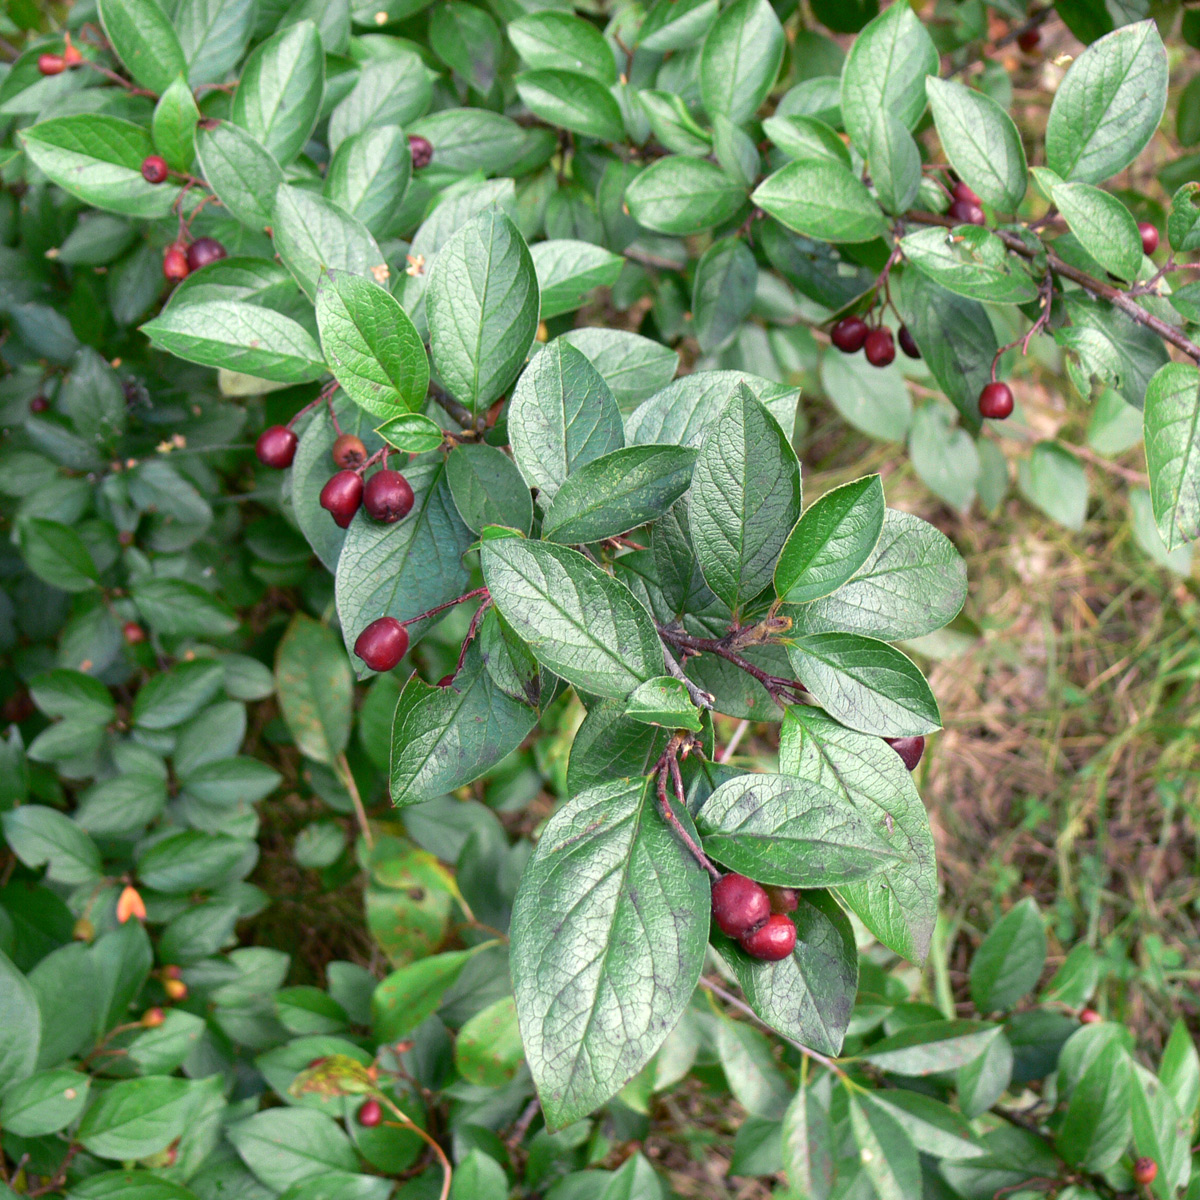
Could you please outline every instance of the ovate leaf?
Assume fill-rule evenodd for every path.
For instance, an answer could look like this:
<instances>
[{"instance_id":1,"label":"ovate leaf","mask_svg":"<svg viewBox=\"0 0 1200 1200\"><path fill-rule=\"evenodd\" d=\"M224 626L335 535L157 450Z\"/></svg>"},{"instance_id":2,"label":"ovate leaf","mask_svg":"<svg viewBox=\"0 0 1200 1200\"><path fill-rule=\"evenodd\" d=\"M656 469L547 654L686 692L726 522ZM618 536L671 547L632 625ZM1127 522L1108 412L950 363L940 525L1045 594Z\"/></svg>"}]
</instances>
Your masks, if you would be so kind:
<instances>
[{"instance_id":1,"label":"ovate leaf","mask_svg":"<svg viewBox=\"0 0 1200 1200\"><path fill-rule=\"evenodd\" d=\"M345 651L335 633L326 626L302 614L296 614L279 644L275 666L276 690L284 718L298 747L305 757L331 765L347 745L352 715L353 681Z\"/></svg>"},{"instance_id":2,"label":"ovate leaf","mask_svg":"<svg viewBox=\"0 0 1200 1200\"><path fill-rule=\"evenodd\" d=\"M807 159L786 164L760 184L753 194L753 202L788 228L803 235L827 242L848 243L869 241L887 232L887 222L881 209L861 181L847 166L833 159Z\"/></svg>"},{"instance_id":3,"label":"ovate leaf","mask_svg":"<svg viewBox=\"0 0 1200 1200\"><path fill-rule=\"evenodd\" d=\"M176 77L187 72L185 56L171 20L157 0L100 0L98 7L102 26L113 49L134 80L157 95L165 92Z\"/></svg>"},{"instance_id":4,"label":"ovate leaf","mask_svg":"<svg viewBox=\"0 0 1200 1200\"><path fill-rule=\"evenodd\" d=\"M700 55L700 93L710 120L722 115L736 125L742 124L755 114L774 82L782 62L785 43L783 28L768 0L737 0L721 13L708 32Z\"/></svg>"},{"instance_id":5,"label":"ovate leaf","mask_svg":"<svg viewBox=\"0 0 1200 1200\"><path fill-rule=\"evenodd\" d=\"M1169 363L1153 376L1147 389L1144 414L1145 448L1155 520L1168 551L1200 536L1200 371L1192 364Z\"/></svg>"}]
</instances>

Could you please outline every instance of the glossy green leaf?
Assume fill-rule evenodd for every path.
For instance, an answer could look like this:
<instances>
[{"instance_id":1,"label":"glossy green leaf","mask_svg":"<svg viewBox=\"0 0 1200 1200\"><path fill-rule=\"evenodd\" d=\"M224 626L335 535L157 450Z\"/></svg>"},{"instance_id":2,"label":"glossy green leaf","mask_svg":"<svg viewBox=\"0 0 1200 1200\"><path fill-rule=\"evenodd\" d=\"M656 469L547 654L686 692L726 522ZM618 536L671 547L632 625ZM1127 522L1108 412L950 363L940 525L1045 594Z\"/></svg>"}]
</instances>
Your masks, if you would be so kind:
<instances>
[{"instance_id":1,"label":"glossy green leaf","mask_svg":"<svg viewBox=\"0 0 1200 1200\"><path fill-rule=\"evenodd\" d=\"M195 156L195 134L200 115L191 89L184 77L178 76L162 95L154 111L151 126L154 147L175 171L189 171Z\"/></svg>"},{"instance_id":2,"label":"glossy green leaf","mask_svg":"<svg viewBox=\"0 0 1200 1200\"><path fill-rule=\"evenodd\" d=\"M455 447L447 459L447 477L456 507L465 524L477 534L489 525L507 526L528 535L533 522L533 507L529 489L512 460L500 450L485 444L464 443Z\"/></svg>"},{"instance_id":3,"label":"glossy green leaf","mask_svg":"<svg viewBox=\"0 0 1200 1200\"><path fill-rule=\"evenodd\" d=\"M392 1042L405 1037L438 1009L445 993L455 982L473 955L473 950L462 950L433 955L409 964L393 972L376 986L370 997L372 1030L380 1041Z\"/></svg>"},{"instance_id":4,"label":"glossy green leaf","mask_svg":"<svg viewBox=\"0 0 1200 1200\"><path fill-rule=\"evenodd\" d=\"M302 1108L271 1108L226 1127L226 1135L236 1151L258 1180L271 1188L285 1188L328 1173L332 1170L355 1171L358 1166L358 1158L349 1140L338 1124L324 1113Z\"/></svg>"},{"instance_id":5,"label":"glossy green leaf","mask_svg":"<svg viewBox=\"0 0 1200 1200\"><path fill-rule=\"evenodd\" d=\"M702 256L696 265L693 281L692 302L693 325L702 350L709 354L729 341L738 331L753 305L758 278L758 269L752 252L743 240L736 238L727 238L714 242Z\"/></svg>"},{"instance_id":6,"label":"glossy green leaf","mask_svg":"<svg viewBox=\"0 0 1200 1200\"><path fill-rule=\"evenodd\" d=\"M876 1101L872 1093L860 1090L851 1096L849 1102L850 1126L864 1173L870 1181L878 1200L905 1200L921 1191L921 1167L916 1148L905 1129L885 1107Z\"/></svg>"},{"instance_id":7,"label":"glossy green leaf","mask_svg":"<svg viewBox=\"0 0 1200 1200\"><path fill-rule=\"evenodd\" d=\"M96 587L100 574L87 547L75 529L56 521L43 518L30 517L23 520L16 530L21 554L30 571L51 586L67 592L84 592Z\"/></svg>"},{"instance_id":8,"label":"glossy green leaf","mask_svg":"<svg viewBox=\"0 0 1200 1200\"><path fill-rule=\"evenodd\" d=\"M1055 183L1050 184L1051 197L1082 246L1100 265L1120 279L1130 281L1136 278L1143 261L1141 238L1132 214L1118 198L1087 183Z\"/></svg>"},{"instance_id":9,"label":"glossy green leaf","mask_svg":"<svg viewBox=\"0 0 1200 1200\"><path fill-rule=\"evenodd\" d=\"M746 190L740 181L727 175L720 167L705 160L676 155L659 159L639 174L626 189L625 201L633 218L645 228L670 235L685 235L699 232L721 224L733 217L746 202Z\"/></svg>"},{"instance_id":10,"label":"glossy green leaf","mask_svg":"<svg viewBox=\"0 0 1200 1200\"><path fill-rule=\"evenodd\" d=\"M273 220L275 196L283 180L283 173L268 150L241 127L230 122L213 122L202 129L196 139L196 151L204 176L224 206L237 220L258 231L265 229Z\"/></svg>"},{"instance_id":11,"label":"glossy green leaf","mask_svg":"<svg viewBox=\"0 0 1200 1200\"><path fill-rule=\"evenodd\" d=\"M568 12L547 9L527 12L508 24L506 33L524 62L531 68L556 68L592 76L602 84L609 85L617 82L617 68L612 49L595 25Z\"/></svg>"},{"instance_id":12,"label":"glossy green leaf","mask_svg":"<svg viewBox=\"0 0 1200 1200\"><path fill-rule=\"evenodd\" d=\"M1015 257L1010 255L1001 239L982 227L963 225L950 230L939 227L931 227L909 234L899 241L906 260L936 283L953 292L984 303L1025 304L1037 299L1037 286Z\"/></svg>"},{"instance_id":13,"label":"glossy green leaf","mask_svg":"<svg viewBox=\"0 0 1200 1200\"><path fill-rule=\"evenodd\" d=\"M648 398L671 382L679 366L679 360L675 351L651 339L628 331L595 327L571 329L560 336L560 340L580 350L602 377L623 410Z\"/></svg>"},{"instance_id":14,"label":"glossy green leaf","mask_svg":"<svg viewBox=\"0 0 1200 1200\"><path fill-rule=\"evenodd\" d=\"M1177 252L1193 251L1200 248L1200 183L1193 182L1184 185L1177 190L1172 198L1167 228L1169 241L1173 249Z\"/></svg>"},{"instance_id":15,"label":"glossy green leaf","mask_svg":"<svg viewBox=\"0 0 1200 1200\"><path fill-rule=\"evenodd\" d=\"M624 259L599 246L572 239L552 239L535 244L530 250L541 295L541 318L545 320L581 307L595 288L615 285L624 264Z\"/></svg>"},{"instance_id":16,"label":"glossy green leaf","mask_svg":"<svg viewBox=\"0 0 1200 1200\"><path fill-rule=\"evenodd\" d=\"M89 1099L90 1077L66 1068L39 1072L17 1081L5 1090L0 1106L0 1120L7 1132L23 1138L40 1137L64 1129L78 1117Z\"/></svg>"},{"instance_id":17,"label":"glossy green leaf","mask_svg":"<svg viewBox=\"0 0 1200 1200\"><path fill-rule=\"evenodd\" d=\"M737 0L721 12L705 38L700 57L700 93L710 120L722 114L735 124L741 124L754 115L772 87L783 59L785 40L783 28L768 0Z\"/></svg>"},{"instance_id":18,"label":"glossy green leaf","mask_svg":"<svg viewBox=\"0 0 1200 1200\"><path fill-rule=\"evenodd\" d=\"M277 649L275 667L276 688L282 713L297 746L307 758L331 765L346 747L349 737L352 713L353 681L345 652L336 634L326 626L299 612L292 620Z\"/></svg>"},{"instance_id":19,"label":"glossy green leaf","mask_svg":"<svg viewBox=\"0 0 1200 1200\"><path fill-rule=\"evenodd\" d=\"M429 44L440 59L479 93L486 95L494 86L502 50L500 32L491 16L482 9L458 0L451 0L432 9L429 26Z\"/></svg>"},{"instance_id":20,"label":"glossy green leaf","mask_svg":"<svg viewBox=\"0 0 1200 1200\"><path fill-rule=\"evenodd\" d=\"M412 156L407 137L398 125L382 125L346 138L338 147L328 167L325 184L325 195L351 216L362 223L374 237L382 237L393 229L396 213L409 185L412 168Z\"/></svg>"},{"instance_id":21,"label":"glossy green leaf","mask_svg":"<svg viewBox=\"0 0 1200 1200\"><path fill-rule=\"evenodd\" d=\"M98 11L105 35L119 58L135 81L156 94L164 93L178 76L187 72L185 56L170 18L157 0L99 0Z\"/></svg>"},{"instance_id":22,"label":"glossy green leaf","mask_svg":"<svg viewBox=\"0 0 1200 1200\"><path fill-rule=\"evenodd\" d=\"M36 1068L41 1030L41 1021L36 995L25 976L4 953L0 950L0 1087L8 1088L15 1082L28 1078Z\"/></svg>"},{"instance_id":23,"label":"glossy green leaf","mask_svg":"<svg viewBox=\"0 0 1200 1200\"><path fill-rule=\"evenodd\" d=\"M524 1053L518 1026L515 1002L511 996L504 996L471 1017L460 1029L455 1041L455 1064L459 1073L468 1083L483 1087L498 1088L511 1082L522 1064Z\"/></svg>"},{"instance_id":24,"label":"glossy green leaf","mask_svg":"<svg viewBox=\"0 0 1200 1200\"><path fill-rule=\"evenodd\" d=\"M885 1071L901 1075L919 1077L957 1069L975 1060L1001 1032L1000 1026L969 1020L943 1020L910 1027L874 1043L858 1057Z\"/></svg>"},{"instance_id":25,"label":"glossy green leaf","mask_svg":"<svg viewBox=\"0 0 1200 1200\"><path fill-rule=\"evenodd\" d=\"M445 432L437 422L422 413L403 413L386 419L375 431L391 446L406 453L419 454L431 452L438 449L445 440Z\"/></svg>"},{"instance_id":26,"label":"glossy green leaf","mask_svg":"<svg viewBox=\"0 0 1200 1200\"><path fill-rule=\"evenodd\" d=\"M860 180L843 163L827 158L789 162L762 182L752 195L753 202L788 228L798 233L827 242L846 243L870 241L884 234L888 227L882 211Z\"/></svg>"},{"instance_id":27,"label":"glossy green leaf","mask_svg":"<svg viewBox=\"0 0 1200 1200\"><path fill-rule=\"evenodd\" d=\"M1147 388L1144 417L1146 456L1155 521L1168 551L1200 536L1200 370L1190 364L1170 363L1156 372Z\"/></svg>"},{"instance_id":28,"label":"glossy green leaf","mask_svg":"<svg viewBox=\"0 0 1200 1200\"><path fill-rule=\"evenodd\" d=\"M974 499L981 472L980 454L976 440L957 424L956 416L948 406L933 400L920 405L915 414L909 436L909 455L915 471L930 490L954 509L965 511Z\"/></svg>"},{"instance_id":29,"label":"glossy green leaf","mask_svg":"<svg viewBox=\"0 0 1200 1200\"><path fill-rule=\"evenodd\" d=\"M79 1142L97 1157L121 1160L141 1158L160 1152L183 1133L192 1108L194 1084L184 1079L159 1076L118 1082L100 1093L85 1114L76 1135Z\"/></svg>"},{"instance_id":30,"label":"glossy green leaf","mask_svg":"<svg viewBox=\"0 0 1200 1200\"><path fill-rule=\"evenodd\" d=\"M524 72L516 77L516 88L522 101L530 111L547 122L581 135L604 141L621 141L624 137L624 124L618 104L609 89L589 76L570 71L557 69L537 69Z\"/></svg>"},{"instance_id":31,"label":"glossy green leaf","mask_svg":"<svg viewBox=\"0 0 1200 1200\"><path fill-rule=\"evenodd\" d=\"M683 681L670 676L662 676L645 681L632 692L625 706L624 714L641 723L660 726L671 729L687 729L699 733L702 727L700 716Z\"/></svg>"},{"instance_id":32,"label":"glossy green leaf","mask_svg":"<svg viewBox=\"0 0 1200 1200\"><path fill-rule=\"evenodd\" d=\"M1124 1046L1113 1040L1094 1059L1071 1094L1066 1113L1055 1139L1056 1149L1069 1163L1094 1171L1101 1171L1114 1165L1126 1151L1132 1133L1131 1100L1133 1065Z\"/></svg>"},{"instance_id":33,"label":"glossy green leaf","mask_svg":"<svg viewBox=\"0 0 1200 1200\"><path fill-rule=\"evenodd\" d=\"M982 1013L1010 1009L1035 987L1045 964L1046 952L1045 921L1031 896L1011 908L991 929L971 960L970 977L971 995L977 1009Z\"/></svg>"},{"instance_id":34,"label":"glossy green leaf","mask_svg":"<svg viewBox=\"0 0 1200 1200\"><path fill-rule=\"evenodd\" d=\"M686 49L695 45L703 38L717 16L718 4L713 0L658 0L648 11L640 27L638 44L644 49L656 52Z\"/></svg>"},{"instance_id":35,"label":"glossy green leaf","mask_svg":"<svg viewBox=\"0 0 1200 1200\"><path fill-rule=\"evenodd\" d=\"M348 137L389 125L406 127L424 112L430 102L431 82L425 64L415 49L398 43L389 48L387 57L365 61L354 88L334 109L330 117L329 136L330 149L336 151Z\"/></svg>"},{"instance_id":36,"label":"glossy green leaf","mask_svg":"<svg viewBox=\"0 0 1200 1200\"><path fill-rule=\"evenodd\" d=\"M174 18L175 28L188 63L188 78L192 85L221 81L229 70L239 63L254 25L255 0L184 0L175 7Z\"/></svg>"}]
</instances>

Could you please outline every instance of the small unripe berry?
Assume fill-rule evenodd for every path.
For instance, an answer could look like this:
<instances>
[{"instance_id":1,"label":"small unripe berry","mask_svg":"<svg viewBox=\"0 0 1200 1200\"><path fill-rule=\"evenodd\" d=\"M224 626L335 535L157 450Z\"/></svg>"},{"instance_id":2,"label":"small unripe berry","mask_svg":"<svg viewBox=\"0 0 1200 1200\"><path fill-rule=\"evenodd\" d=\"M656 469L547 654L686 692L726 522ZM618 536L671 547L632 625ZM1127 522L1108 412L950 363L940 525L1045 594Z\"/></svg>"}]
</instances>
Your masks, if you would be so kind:
<instances>
[{"instance_id":1,"label":"small unripe berry","mask_svg":"<svg viewBox=\"0 0 1200 1200\"><path fill-rule=\"evenodd\" d=\"M790 913L797 910L799 902L799 898L796 889L790 887L769 885L764 888L768 895L772 913Z\"/></svg>"},{"instance_id":2,"label":"small unripe berry","mask_svg":"<svg viewBox=\"0 0 1200 1200\"><path fill-rule=\"evenodd\" d=\"M227 253L222 243L210 237L201 237L191 244L187 252L187 259L190 270L194 271L226 257Z\"/></svg>"},{"instance_id":3,"label":"small unripe berry","mask_svg":"<svg viewBox=\"0 0 1200 1200\"><path fill-rule=\"evenodd\" d=\"M66 67L65 58L61 55L50 53L42 53L36 63L39 71L43 76L52 76L62 73Z\"/></svg>"},{"instance_id":4,"label":"small unripe berry","mask_svg":"<svg viewBox=\"0 0 1200 1200\"><path fill-rule=\"evenodd\" d=\"M831 340L834 346L844 353L855 353L863 347L869 332L868 324L859 316L848 316L836 323L831 330Z\"/></svg>"},{"instance_id":5,"label":"small unripe berry","mask_svg":"<svg viewBox=\"0 0 1200 1200\"><path fill-rule=\"evenodd\" d=\"M166 278L172 280L181 280L187 277L190 271L186 249L177 243L168 247L164 254L163 265L163 273Z\"/></svg>"},{"instance_id":6,"label":"small unripe berry","mask_svg":"<svg viewBox=\"0 0 1200 1200\"><path fill-rule=\"evenodd\" d=\"M360 466L366 461L367 455L365 446L360 438L352 434L341 434L334 441L331 452L333 460L340 468L355 468Z\"/></svg>"},{"instance_id":7,"label":"small unripe berry","mask_svg":"<svg viewBox=\"0 0 1200 1200\"><path fill-rule=\"evenodd\" d=\"M1023 30L1016 39L1018 47L1024 52L1028 54L1032 53L1039 47L1041 40L1041 32L1039 28L1035 27L1034 28Z\"/></svg>"},{"instance_id":8,"label":"small unripe berry","mask_svg":"<svg viewBox=\"0 0 1200 1200\"><path fill-rule=\"evenodd\" d=\"M1082 1009L1079 1013L1079 1019L1082 1024L1096 1024L1103 1021L1101 1014L1097 1011L1089 1007Z\"/></svg>"},{"instance_id":9,"label":"small unripe berry","mask_svg":"<svg viewBox=\"0 0 1200 1200\"><path fill-rule=\"evenodd\" d=\"M1153 254L1157 250L1159 243L1159 234L1157 228L1149 222L1138 222L1138 228L1144 253L1148 256Z\"/></svg>"},{"instance_id":10,"label":"small unripe berry","mask_svg":"<svg viewBox=\"0 0 1200 1200\"><path fill-rule=\"evenodd\" d=\"M895 357L895 345L893 336L890 330L885 327L877 327L868 333L864 346L866 359L871 365L882 368L887 366L893 362Z\"/></svg>"},{"instance_id":11,"label":"small unripe berry","mask_svg":"<svg viewBox=\"0 0 1200 1200\"><path fill-rule=\"evenodd\" d=\"M414 497L410 484L400 472L386 469L379 471L368 479L364 488L363 505L370 519L383 523L393 523L405 517L412 509Z\"/></svg>"},{"instance_id":12,"label":"small unripe berry","mask_svg":"<svg viewBox=\"0 0 1200 1200\"><path fill-rule=\"evenodd\" d=\"M712 887L712 911L714 920L723 933L732 938L737 938L761 926L770 917L770 900L762 886L741 874L729 873L717 880Z\"/></svg>"},{"instance_id":13,"label":"small unripe berry","mask_svg":"<svg viewBox=\"0 0 1200 1200\"><path fill-rule=\"evenodd\" d=\"M1150 1185L1158 1175L1158 1164L1154 1159L1142 1156L1135 1160L1133 1171L1133 1175L1136 1182L1141 1185Z\"/></svg>"},{"instance_id":14,"label":"small unripe berry","mask_svg":"<svg viewBox=\"0 0 1200 1200\"><path fill-rule=\"evenodd\" d=\"M116 917L119 923L123 924L132 918L145 921L147 914L145 904L136 888L126 885L118 897L116 908Z\"/></svg>"},{"instance_id":15,"label":"small unripe berry","mask_svg":"<svg viewBox=\"0 0 1200 1200\"><path fill-rule=\"evenodd\" d=\"M382 1108L378 1101L373 1098L369 1098L362 1103L356 1112L356 1118L359 1125L369 1128L377 1127L383 1119Z\"/></svg>"},{"instance_id":16,"label":"small unripe berry","mask_svg":"<svg viewBox=\"0 0 1200 1200\"><path fill-rule=\"evenodd\" d=\"M288 426L274 425L264 430L258 437L255 447L256 456L265 466L282 470L292 465L298 442L297 436Z\"/></svg>"},{"instance_id":17,"label":"small unripe berry","mask_svg":"<svg viewBox=\"0 0 1200 1200\"><path fill-rule=\"evenodd\" d=\"M50 402L46 396L40 393L31 398L29 405L30 413L39 414L48 410L50 406Z\"/></svg>"},{"instance_id":18,"label":"small unripe berry","mask_svg":"<svg viewBox=\"0 0 1200 1200\"><path fill-rule=\"evenodd\" d=\"M186 984L182 980L176 979L168 979L163 982L164 990L169 998L174 1001L181 1001L187 998L188 994L188 989Z\"/></svg>"},{"instance_id":19,"label":"small unripe berry","mask_svg":"<svg viewBox=\"0 0 1200 1200\"><path fill-rule=\"evenodd\" d=\"M901 325L898 331L897 338L900 347L906 356L912 359L920 359L921 355L920 351L916 343L906 325Z\"/></svg>"},{"instance_id":20,"label":"small unripe berry","mask_svg":"<svg viewBox=\"0 0 1200 1200\"><path fill-rule=\"evenodd\" d=\"M950 206L949 213L952 218L961 223L983 226L986 220L983 209L976 203L970 201L956 200Z\"/></svg>"},{"instance_id":21,"label":"small unripe berry","mask_svg":"<svg viewBox=\"0 0 1200 1200\"><path fill-rule=\"evenodd\" d=\"M132 645L142 644L146 639L146 635L145 631L140 624L134 621L127 621L123 627L123 636L127 644Z\"/></svg>"},{"instance_id":22,"label":"small unripe berry","mask_svg":"<svg viewBox=\"0 0 1200 1200\"><path fill-rule=\"evenodd\" d=\"M358 636L354 645L354 652L370 669L379 672L390 671L399 663L408 649L409 639L407 631L397 618L385 616L369 624Z\"/></svg>"},{"instance_id":23,"label":"small unripe berry","mask_svg":"<svg viewBox=\"0 0 1200 1200\"><path fill-rule=\"evenodd\" d=\"M165 1020L165 1013L162 1008L156 1006L146 1010L141 1019L142 1026L146 1028L157 1028L164 1024Z\"/></svg>"},{"instance_id":24,"label":"small unripe berry","mask_svg":"<svg viewBox=\"0 0 1200 1200\"><path fill-rule=\"evenodd\" d=\"M796 941L796 930L793 921L785 915L774 912L760 928L742 936L739 940L744 950L753 957L768 961L779 961L788 957L793 951Z\"/></svg>"},{"instance_id":25,"label":"small unripe berry","mask_svg":"<svg viewBox=\"0 0 1200 1200\"><path fill-rule=\"evenodd\" d=\"M83 56L79 49L68 40L64 50L63 57L64 64L68 68L73 68L79 65L83 62Z\"/></svg>"},{"instance_id":26,"label":"small unripe berry","mask_svg":"<svg viewBox=\"0 0 1200 1200\"><path fill-rule=\"evenodd\" d=\"M141 172L144 179L150 184L162 184L168 177L168 165L162 157L157 155L150 155L145 158L141 165Z\"/></svg>"},{"instance_id":27,"label":"small unripe berry","mask_svg":"<svg viewBox=\"0 0 1200 1200\"><path fill-rule=\"evenodd\" d=\"M73 939L88 942L92 941L95 935L95 928L93 923L87 916L81 916L74 922L73 929Z\"/></svg>"},{"instance_id":28,"label":"small unripe berry","mask_svg":"<svg viewBox=\"0 0 1200 1200\"><path fill-rule=\"evenodd\" d=\"M1011 415L1014 407L1014 398L1011 390L1006 383L995 381L989 383L982 389L979 399L979 412L984 418L1002 420Z\"/></svg>"},{"instance_id":29,"label":"small unripe berry","mask_svg":"<svg viewBox=\"0 0 1200 1200\"><path fill-rule=\"evenodd\" d=\"M163 967L162 972L162 978L178 980L182 978L182 970L180 966L172 964Z\"/></svg>"},{"instance_id":30,"label":"small unripe berry","mask_svg":"<svg viewBox=\"0 0 1200 1200\"><path fill-rule=\"evenodd\" d=\"M434 149L430 141L421 135L409 134L408 138L412 160L412 166L414 170L420 170L429 165L433 157Z\"/></svg>"},{"instance_id":31,"label":"small unripe berry","mask_svg":"<svg viewBox=\"0 0 1200 1200\"><path fill-rule=\"evenodd\" d=\"M364 489L362 477L353 470L343 470L334 474L326 483L322 489L319 499L320 506L330 512L336 524L343 529L348 527L360 506Z\"/></svg>"},{"instance_id":32,"label":"small unripe berry","mask_svg":"<svg viewBox=\"0 0 1200 1200\"><path fill-rule=\"evenodd\" d=\"M921 760L925 746L925 740L923 736L907 736L909 737L888 738L884 739L897 753L907 770L914 771Z\"/></svg>"},{"instance_id":33,"label":"small unripe berry","mask_svg":"<svg viewBox=\"0 0 1200 1200\"><path fill-rule=\"evenodd\" d=\"M952 194L954 200L980 205L982 200L978 195L968 184L960 180L953 185Z\"/></svg>"}]
</instances>

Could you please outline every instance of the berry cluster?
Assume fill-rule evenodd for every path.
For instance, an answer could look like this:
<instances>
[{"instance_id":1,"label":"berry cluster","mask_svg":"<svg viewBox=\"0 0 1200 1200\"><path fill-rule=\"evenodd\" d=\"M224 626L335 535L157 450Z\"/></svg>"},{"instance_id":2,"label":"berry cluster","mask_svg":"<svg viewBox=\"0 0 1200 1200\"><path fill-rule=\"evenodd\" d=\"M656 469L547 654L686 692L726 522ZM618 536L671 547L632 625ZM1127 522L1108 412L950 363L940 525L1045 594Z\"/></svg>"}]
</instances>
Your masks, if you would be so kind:
<instances>
[{"instance_id":1,"label":"berry cluster","mask_svg":"<svg viewBox=\"0 0 1200 1200\"><path fill-rule=\"evenodd\" d=\"M37 61L37 67L42 76L54 76L60 74L65 70L77 67L84 62L84 57L77 47L67 37L62 55L48 52L40 55Z\"/></svg>"},{"instance_id":2,"label":"berry cluster","mask_svg":"<svg viewBox=\"0 0 1200 1200\"><path fill-rule=\"evenodd\" d=\"M798 898L794 889L785 887L765 887L740 874L730 873L717 879L712 888L712 909L714 921L724 934L737 940L744 950L753 957L768 961L780 961L791 954L796 942L795 924L787 914L798 908Z\"/></svg>"},{"instance_id":3,"label":"berry cluster","mask_svg":"<svg viewBox=\"0 0 1200 1200\"><path fill-rule=\"evenodd\" d=\"M176 281L182 280L194 271L226 257L227 252L222 243L212 237L201 237L190 243L178 240L170 244L164 253L163 266L163 274L168 279ZM143 175L146 170L143 164Z\"/></svg>"}]
</instances>

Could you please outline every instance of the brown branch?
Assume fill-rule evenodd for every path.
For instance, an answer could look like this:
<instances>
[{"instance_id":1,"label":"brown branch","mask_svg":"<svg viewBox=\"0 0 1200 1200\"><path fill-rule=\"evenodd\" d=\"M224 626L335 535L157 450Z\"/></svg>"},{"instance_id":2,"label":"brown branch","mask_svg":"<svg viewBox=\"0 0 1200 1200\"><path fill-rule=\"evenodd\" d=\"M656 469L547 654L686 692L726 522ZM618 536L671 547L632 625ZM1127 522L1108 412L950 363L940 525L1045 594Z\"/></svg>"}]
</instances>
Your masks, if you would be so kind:
<instances>
[{"instance_id":1,"label":"brown branch","mask_svg":"<svg viewBox=\"0 0 1200 1200\"><path fill-rule=\"evenodd\" d=\"M429 395L455 420L465 429L473 428L475 421L475 417L468 409L453 398L442 388L438 384L430 383L429 388Z\"/></svg>"},{"instance_id":2,"label":"brown branch","mask_svg":"<svg viewBox=\"0 0 1200 1200\"><path fill-rule=\"evenodd\" d=\"M665 820L699 864L715 879L721 878L721 872L711 861L679 820L667 794L667 779L670 774L677 799L687 806L678 761L679 750L692 744L691 735L675 733L671 738L656 765L657 782L656 786L660 812Z\"/></svg>"},{"instance_id":3,"label":"brown branch","mask_svg":"<svg viewBox=\"0 0 1200 1200\"><path fill-rule=\"evenodd\" d=\"M800 682L771 674L756 666L735 651L723 639L703 639L658 624L657 628L660 638L674 646L694 654L711 653L723 658L744 671L761 684L775 702L781 705L798 702L795 693L808 690Z\"/></svg>"}]
</instances>

